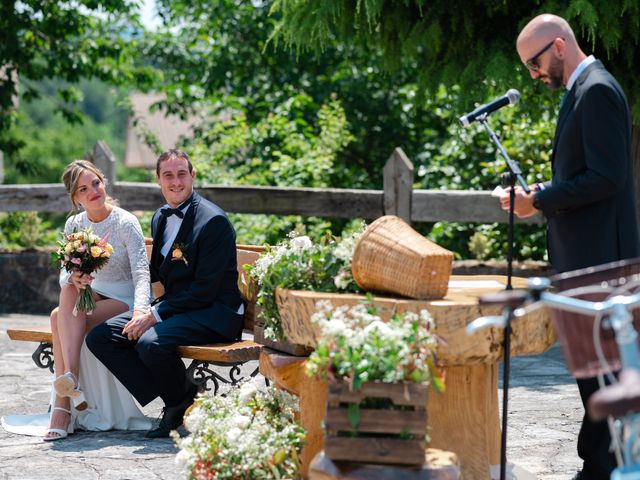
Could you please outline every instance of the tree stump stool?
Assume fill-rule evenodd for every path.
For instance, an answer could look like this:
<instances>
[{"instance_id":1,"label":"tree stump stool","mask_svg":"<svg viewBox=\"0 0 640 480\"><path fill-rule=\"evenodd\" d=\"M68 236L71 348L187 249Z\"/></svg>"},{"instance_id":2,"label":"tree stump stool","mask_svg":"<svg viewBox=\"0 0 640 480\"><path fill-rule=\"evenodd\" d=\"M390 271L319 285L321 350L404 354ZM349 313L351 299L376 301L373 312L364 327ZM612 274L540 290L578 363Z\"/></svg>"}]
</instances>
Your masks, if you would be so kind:
<instances>
[{"instance_id":1,"label":"tree stump stool","mask_svg":"<svg viewBox=\"0 0 640 480\"><path fill-rule=\"evenodd\" d=\"M457 457L454 453L441 450L428 448L425 455L425 464L421 467L412 467L388 465L354 463L333 461L324 456L324 451L319 452L312 461L309 470L309 480L393 480L397 479L410 480L457 480L462 479Z\"/></svg>"}]
</instances>

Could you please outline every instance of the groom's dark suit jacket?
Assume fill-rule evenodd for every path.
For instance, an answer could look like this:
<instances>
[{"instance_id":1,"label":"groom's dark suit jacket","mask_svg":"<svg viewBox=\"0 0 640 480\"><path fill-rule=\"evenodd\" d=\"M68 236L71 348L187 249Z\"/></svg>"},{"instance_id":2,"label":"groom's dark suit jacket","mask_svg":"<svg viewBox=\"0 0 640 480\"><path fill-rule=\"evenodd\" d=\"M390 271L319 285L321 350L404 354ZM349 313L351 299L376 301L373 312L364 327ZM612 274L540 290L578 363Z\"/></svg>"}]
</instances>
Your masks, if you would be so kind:
<instances>
[{"instance_id":1,"label":"groom's dark suit jacket","mask_svg":"<svg viewBox=\"0 0 640 480\"><path fill-rule=\"evenodd\" d=\"M626 98L617 81L609 74L600 61L595 61L580 74L561 107L556 128L552 158L552 181L546 184L546 189L538 193L538 201L547 220L548 232L547 238L550 261L557 271L563 272L623 259L640 256L640 245L636 215L631 154L631 118Z\"/></svg>"},{"instance_id":2,"label":"groom's dark suit jacket","mask_svg":"<svg viewBox=\"0 0 640 480\"><path fill-rule=\"evenodd\" d=\"M230 340L238 339L242 329L243 316L237 313L242 301L237 285L236 246L235 232L224 211L216 205L194 192L191 203L186 212L174 244L184 246L183 251L186 262L172 260L172 248L165 258L161 254L166 218L159 210L154 213L151 227L153 239L153 246L150 264L151 282L160 281L166 290L164 296L156 308L162 320L166 321L179 314L186 314L189 320L199 323Z\"/></svg>"}]
</instances>

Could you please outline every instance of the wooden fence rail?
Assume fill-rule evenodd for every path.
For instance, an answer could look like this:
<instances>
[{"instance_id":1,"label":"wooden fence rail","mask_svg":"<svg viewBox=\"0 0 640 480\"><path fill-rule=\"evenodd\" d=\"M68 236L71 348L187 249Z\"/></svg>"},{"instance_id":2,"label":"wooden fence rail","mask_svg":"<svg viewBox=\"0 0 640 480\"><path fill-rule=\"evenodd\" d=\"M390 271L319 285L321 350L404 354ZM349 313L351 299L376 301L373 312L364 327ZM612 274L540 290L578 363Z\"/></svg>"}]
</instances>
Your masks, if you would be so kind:
<instances>
[{"instance_id":1,"label":"wooden fence rail","mask_svg":"<svg viewBox=\"0 0 640 480\"><path fill-rule=\"evenodd\" d=\"M397 147L384 167L384 190L367 190L324 188L307 188L244 186L221 186L205 185L196 187L200 194L216 203L228 212L243 213L314 216L322 217L374 219L386 214L395 214L410 222L439 222L506 223L509 216L499 208L498 200L485 191L433 190L416 190L412 189L413 177L413 166L402 150ZM28 185L0 185L0 212L30 211L49 212L69 212L69 204L64 187L60 184L32 184ZM164 203L159 187L152 183L112 182L108 192L119 200L121 206L128 210L153 211ZM98 142L91 156L108 178L115 179L113 155L104 142ZM542 223L542 216L538 215L518 222L523 223Z\"/></svg>"}]
</instances>

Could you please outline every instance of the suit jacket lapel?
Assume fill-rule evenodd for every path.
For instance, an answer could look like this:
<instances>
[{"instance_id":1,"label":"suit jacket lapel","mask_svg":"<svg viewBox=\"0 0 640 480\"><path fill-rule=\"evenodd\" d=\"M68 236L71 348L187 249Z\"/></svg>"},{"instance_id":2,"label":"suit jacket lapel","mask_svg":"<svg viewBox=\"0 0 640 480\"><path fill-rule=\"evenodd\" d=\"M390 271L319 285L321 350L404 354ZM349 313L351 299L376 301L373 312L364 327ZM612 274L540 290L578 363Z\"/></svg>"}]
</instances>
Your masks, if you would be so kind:
<instances>
[{"instance_id":1,"label":"suit jacket lapel","mask_svg":"<svg viewBox=\"0 0 640 480\"><path fill-rule=\"evenodd\" d=\"M555 131L554 140L553 150L555 151L558 140L563 127L569 113L572 109L576 96L577 84L567 94L565 99L560 109L560 110Z\"/></svg>"},{"instance_id":2,"label":"suit jacket lapel","mask_svg":"<svg viewBox=\"0 0 640 480\"><path fill-rule=\"evenodd\" d=\"M591 71L597 68L603 68L603 67L600 61L596 61L585 68L585 70L579 75L561 107L558 117L554 138L552 161L553 165L557 143L560 137L563 128L576 100L580 95L582 86Z\"/></svg>"},{"instance_id":3,"label":"suit jacket lapel","mask_svg":"<svg viewBox=\"0 0 640 480\"><path fill-rule=\"evenodd\" d=\"M150 263L157 269L159 269L161 264L160 253L162 246L163 240L163 236L166 224L166 216L157 213L157 219L154 223L152 252L151 259Z\"/></svg>"}]
</instances>

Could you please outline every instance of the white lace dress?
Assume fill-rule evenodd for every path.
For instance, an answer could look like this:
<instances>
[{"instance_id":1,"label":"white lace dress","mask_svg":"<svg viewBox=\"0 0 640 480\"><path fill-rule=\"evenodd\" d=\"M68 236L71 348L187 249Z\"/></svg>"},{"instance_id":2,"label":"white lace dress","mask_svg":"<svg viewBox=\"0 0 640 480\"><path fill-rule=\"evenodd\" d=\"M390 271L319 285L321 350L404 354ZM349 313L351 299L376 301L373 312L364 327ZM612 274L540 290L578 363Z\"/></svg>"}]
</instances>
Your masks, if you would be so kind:
<instances>
[{"instance_id":1,"label":"white lace dress","mask_svg":"<svg viewBox=\"0 0 640 480\"><path fill-rule=\"evenodd\" d=\"M92 283L93 290L103 296L125 302L130 309L145 310L149 308L150 292L150 277L143 234L137 218L130 213L118 207L114 207L110 215L103 222L92 223L84 212L69 218L65 226L65 233L91 227L94 233L102 238L108 235L108 240L113 247L113 254L105 266L92 275L96 278ZM151 428L151 421L143 414L131 395L126 389L100 361L93 355L84 343L81 350L79 383L90 407L81 412L74 410L74 428L95 431L104 431L112 429L133 430L146 430ZM13 433L32 435L44 435L49 423L49 413L40 415L15 415L2 417L2 425L4 429ZM69 274L61 269L60 286L66 284ZM52 390L51 403L56 396Z\"/></svg>"}]
</instances>

